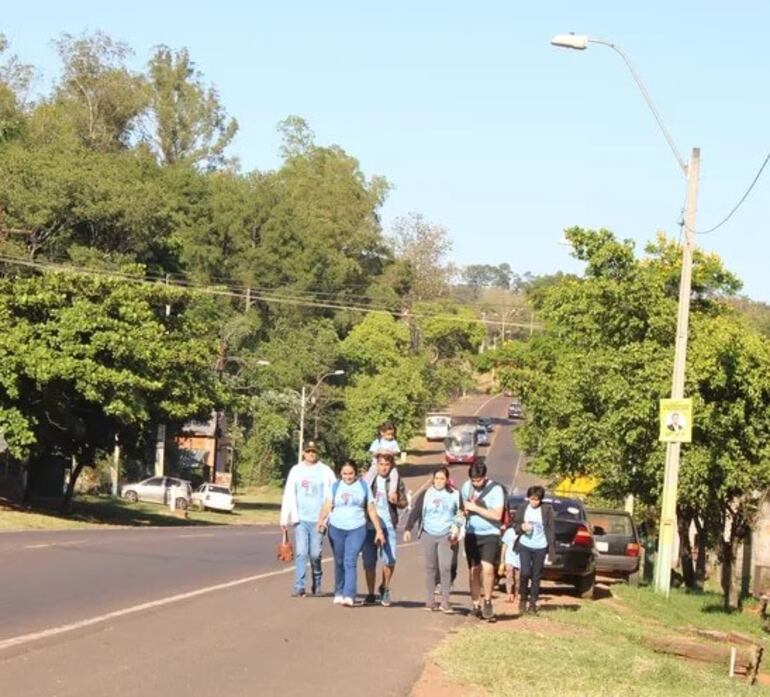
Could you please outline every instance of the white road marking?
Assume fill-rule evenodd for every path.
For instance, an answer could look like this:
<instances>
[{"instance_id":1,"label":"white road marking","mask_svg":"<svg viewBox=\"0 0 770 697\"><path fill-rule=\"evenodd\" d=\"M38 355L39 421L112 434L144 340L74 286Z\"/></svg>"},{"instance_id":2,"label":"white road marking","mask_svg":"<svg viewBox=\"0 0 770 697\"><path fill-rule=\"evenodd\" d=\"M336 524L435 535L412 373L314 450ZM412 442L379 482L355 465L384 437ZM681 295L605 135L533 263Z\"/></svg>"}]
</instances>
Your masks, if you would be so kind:
<instances>
[{"instance_id":1,"label":"white road marking","mask_svg":"<svg viewBox=\"0 0 770 697\"><path fill-rule=\"evenodd\" d=\"M523 452L519 451L518 457L511 484L511 489L515 488L516 481L522 461L523 457Z\"/></svg>"},{"instance_id":2,"label":"white road marking","mask_svg":"<svg viewBox=\"0 0 770 697\"><path fill-rule=\"evenodd\" d=\"M498 393L487 400L481 405L480 405L474 413L474 416L477 416L482 409L488 404L496 399L497 399L503 395L503 393Z\"/></svg>"},{"instance_id":3,"label":"white road marking","mask_svg":"<svg viewBox=\"0 0 770 697\"><path fill-rule=\"evenodd\" d=\"M38 544L32 545L28 545L21 548L23 549L39 549L53 547L71 546L83 544L87 542L84 540L73 540L71 541L55 542Z\"/></svg>"},{"instance_id":4,"label":"white road marking","mask_svg":"<svg viewBox=\"0 0 770 697\"><path fill-rule=\"evenodd\" d=\"M49 638L151 609L173 604L188 599L266 579L294 572L295 568L292 564L287 568L250 576L143 603L75 622L50 628L36 632L21 635L0 641L0 651L32 642ZM420 543L418 541L396 545L400 548L411 547ZM332 561L333 557L327 557L322 563Z\"/></svg>"}]
</instances>

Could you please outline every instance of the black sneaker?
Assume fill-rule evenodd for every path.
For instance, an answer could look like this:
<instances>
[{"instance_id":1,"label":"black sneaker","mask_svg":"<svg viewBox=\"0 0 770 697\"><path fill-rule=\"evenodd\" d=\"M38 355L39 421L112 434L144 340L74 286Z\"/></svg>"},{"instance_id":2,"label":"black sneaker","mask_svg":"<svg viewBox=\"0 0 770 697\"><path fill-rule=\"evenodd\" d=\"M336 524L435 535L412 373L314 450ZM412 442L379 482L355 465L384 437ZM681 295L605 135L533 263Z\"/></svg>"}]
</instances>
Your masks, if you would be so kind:
<instances>
[{"instance_id":1,"label":"black sneaker","mask_svg":"<svg viewBox=\"0 0 770 697\"><path fill-rule=\"evenodd\" d=\"M306 593L307 592L303 589L295 589L290 596L296 598L300 598L305 597Z\"/></svg>"},{"instance_id":2,"label":"black sneaker","mask_svg":"<svg viewBox=\"0 0 770 697\"><path fill-rule=\"evenodd\" d=\"M539 607L534 603L530 603L528 607L528 612L533 615L538 615L540 611Z\"/></svg>"},{"instance_id":3,"label":"black sneaker","mask_svg":"<svg viewBox=\"0 0 770 697\"><path fill-rule=\"evenodd\" d=\"M364 599L364 605L375 605L376 603L376 596L373 594L367 594Z\"/></svg>"},{"instance_id":4,"label":"black sneaker","mask_svg":"<svg viewBox=\"0 0 770 697\"><path fill-rule=\"evenodd\" d=\"M482 617L482 613L481 606L478 604L473 604L472 607L471 614L475 617L481 619Z\"/></svg>"},{"instance_id":5,"label":"black sneaker","mask_svg":"<svg viewBox=\"0 0 770 697\"><path fill-rule=\"evenodd\" d=\"M494 618L494 613L492 604L492 600L484 600L481 611L481 615L482 619L486 620L490 620Z\"/></svg>"}]
</instances>

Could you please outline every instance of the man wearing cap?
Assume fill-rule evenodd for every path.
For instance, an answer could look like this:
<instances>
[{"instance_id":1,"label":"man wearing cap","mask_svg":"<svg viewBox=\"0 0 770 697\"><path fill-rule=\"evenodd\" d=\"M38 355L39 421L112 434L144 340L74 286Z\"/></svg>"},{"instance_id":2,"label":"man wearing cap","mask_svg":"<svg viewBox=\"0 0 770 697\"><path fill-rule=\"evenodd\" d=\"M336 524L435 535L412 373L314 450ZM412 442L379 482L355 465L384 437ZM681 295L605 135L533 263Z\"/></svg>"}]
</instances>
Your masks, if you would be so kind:
<instances>
[{"instance_id":1,"label":"man wearing cap","mask_svg":"<svg viewBox=\"0 0 770 697\"><path fill-rule=\"evenodd\" d=\"M294 528L296 570L293 597L303 597L306 593L306 582L307 564L309 558L312 574L311 593L315 595L320 592L322 572L321 560L323 536L317 529L317 523L322 505L336 478L332 469L319 461L318 450L315 442L311 441L305 445L301 462L291 468L285 484L280 514L280 525L285 532L290 526Z\"/></svg>"}]
</instances>

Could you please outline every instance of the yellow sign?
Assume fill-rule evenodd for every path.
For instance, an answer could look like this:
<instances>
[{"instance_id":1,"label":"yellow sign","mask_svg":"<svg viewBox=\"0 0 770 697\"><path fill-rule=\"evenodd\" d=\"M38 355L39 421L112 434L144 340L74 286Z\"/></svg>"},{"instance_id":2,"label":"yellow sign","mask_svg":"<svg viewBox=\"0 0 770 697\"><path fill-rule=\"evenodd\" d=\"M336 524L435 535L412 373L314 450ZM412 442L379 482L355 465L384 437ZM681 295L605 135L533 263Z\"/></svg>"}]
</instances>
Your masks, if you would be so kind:
<instances>
[{"instance_id":1,"label":"yellow sign","mask_svg":"<svg viewBox=\"0 0 770 697\"><path fill-rule=\"evenodd\" d=\"M692 399L660 399L660 431L659 440L663 442L670 442L689 443L692 439L692 424L693 420Z\"/></svg>"}]
</instances>

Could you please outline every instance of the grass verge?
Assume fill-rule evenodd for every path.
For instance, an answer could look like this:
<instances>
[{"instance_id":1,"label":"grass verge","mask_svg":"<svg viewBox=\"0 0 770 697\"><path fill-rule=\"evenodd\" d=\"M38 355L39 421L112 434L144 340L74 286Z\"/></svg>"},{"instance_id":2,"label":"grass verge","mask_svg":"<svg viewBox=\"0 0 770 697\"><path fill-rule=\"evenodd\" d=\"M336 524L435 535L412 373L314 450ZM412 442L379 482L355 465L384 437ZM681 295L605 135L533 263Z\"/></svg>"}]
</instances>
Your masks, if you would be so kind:
<instances>
[{"instance_id":1,"label":"grass verge","mask_svg":"<svg viewBox=\"0 0 770 697\"><path fill-rule=\"evenodd\" d=\"M763 639L756 615L730 615L714 612L712 608L720 597L708 594L693 597L678 591L667 601L655 595L651 590L620 587L616 599L545 612L533 620L514 620L493 626L477 625L462 629L436 649L434 659L453 679L481 686L491 695L534 693L541 697L676 697L699 693L715 697L770 696L770 687L748 686L742 678L730 679L725 670L656 653L642 643L643 637L663 633L674 627L690 626L710 629L739 631Z\"/></svg>"},{"instance_id":2,"label":"grass verge","mask_svg":"<svg viewBox=\"0 0 770 697\"><path fill-rule=\"evenodd\" d=\"M62 516L56 512L55 506L47 507L24 508L17 506L0 506L0 531L27 530L81 529L108 525L117 526L165 526L277 524L282 490L272 487L261 487L236 496L236 508L231 514L212 511L189 511L186 519L172 515L168 508L160 505L140 502L135 504L105 496L77 496L73 502L72 516Z\"/></svg>"}]
</instances>

